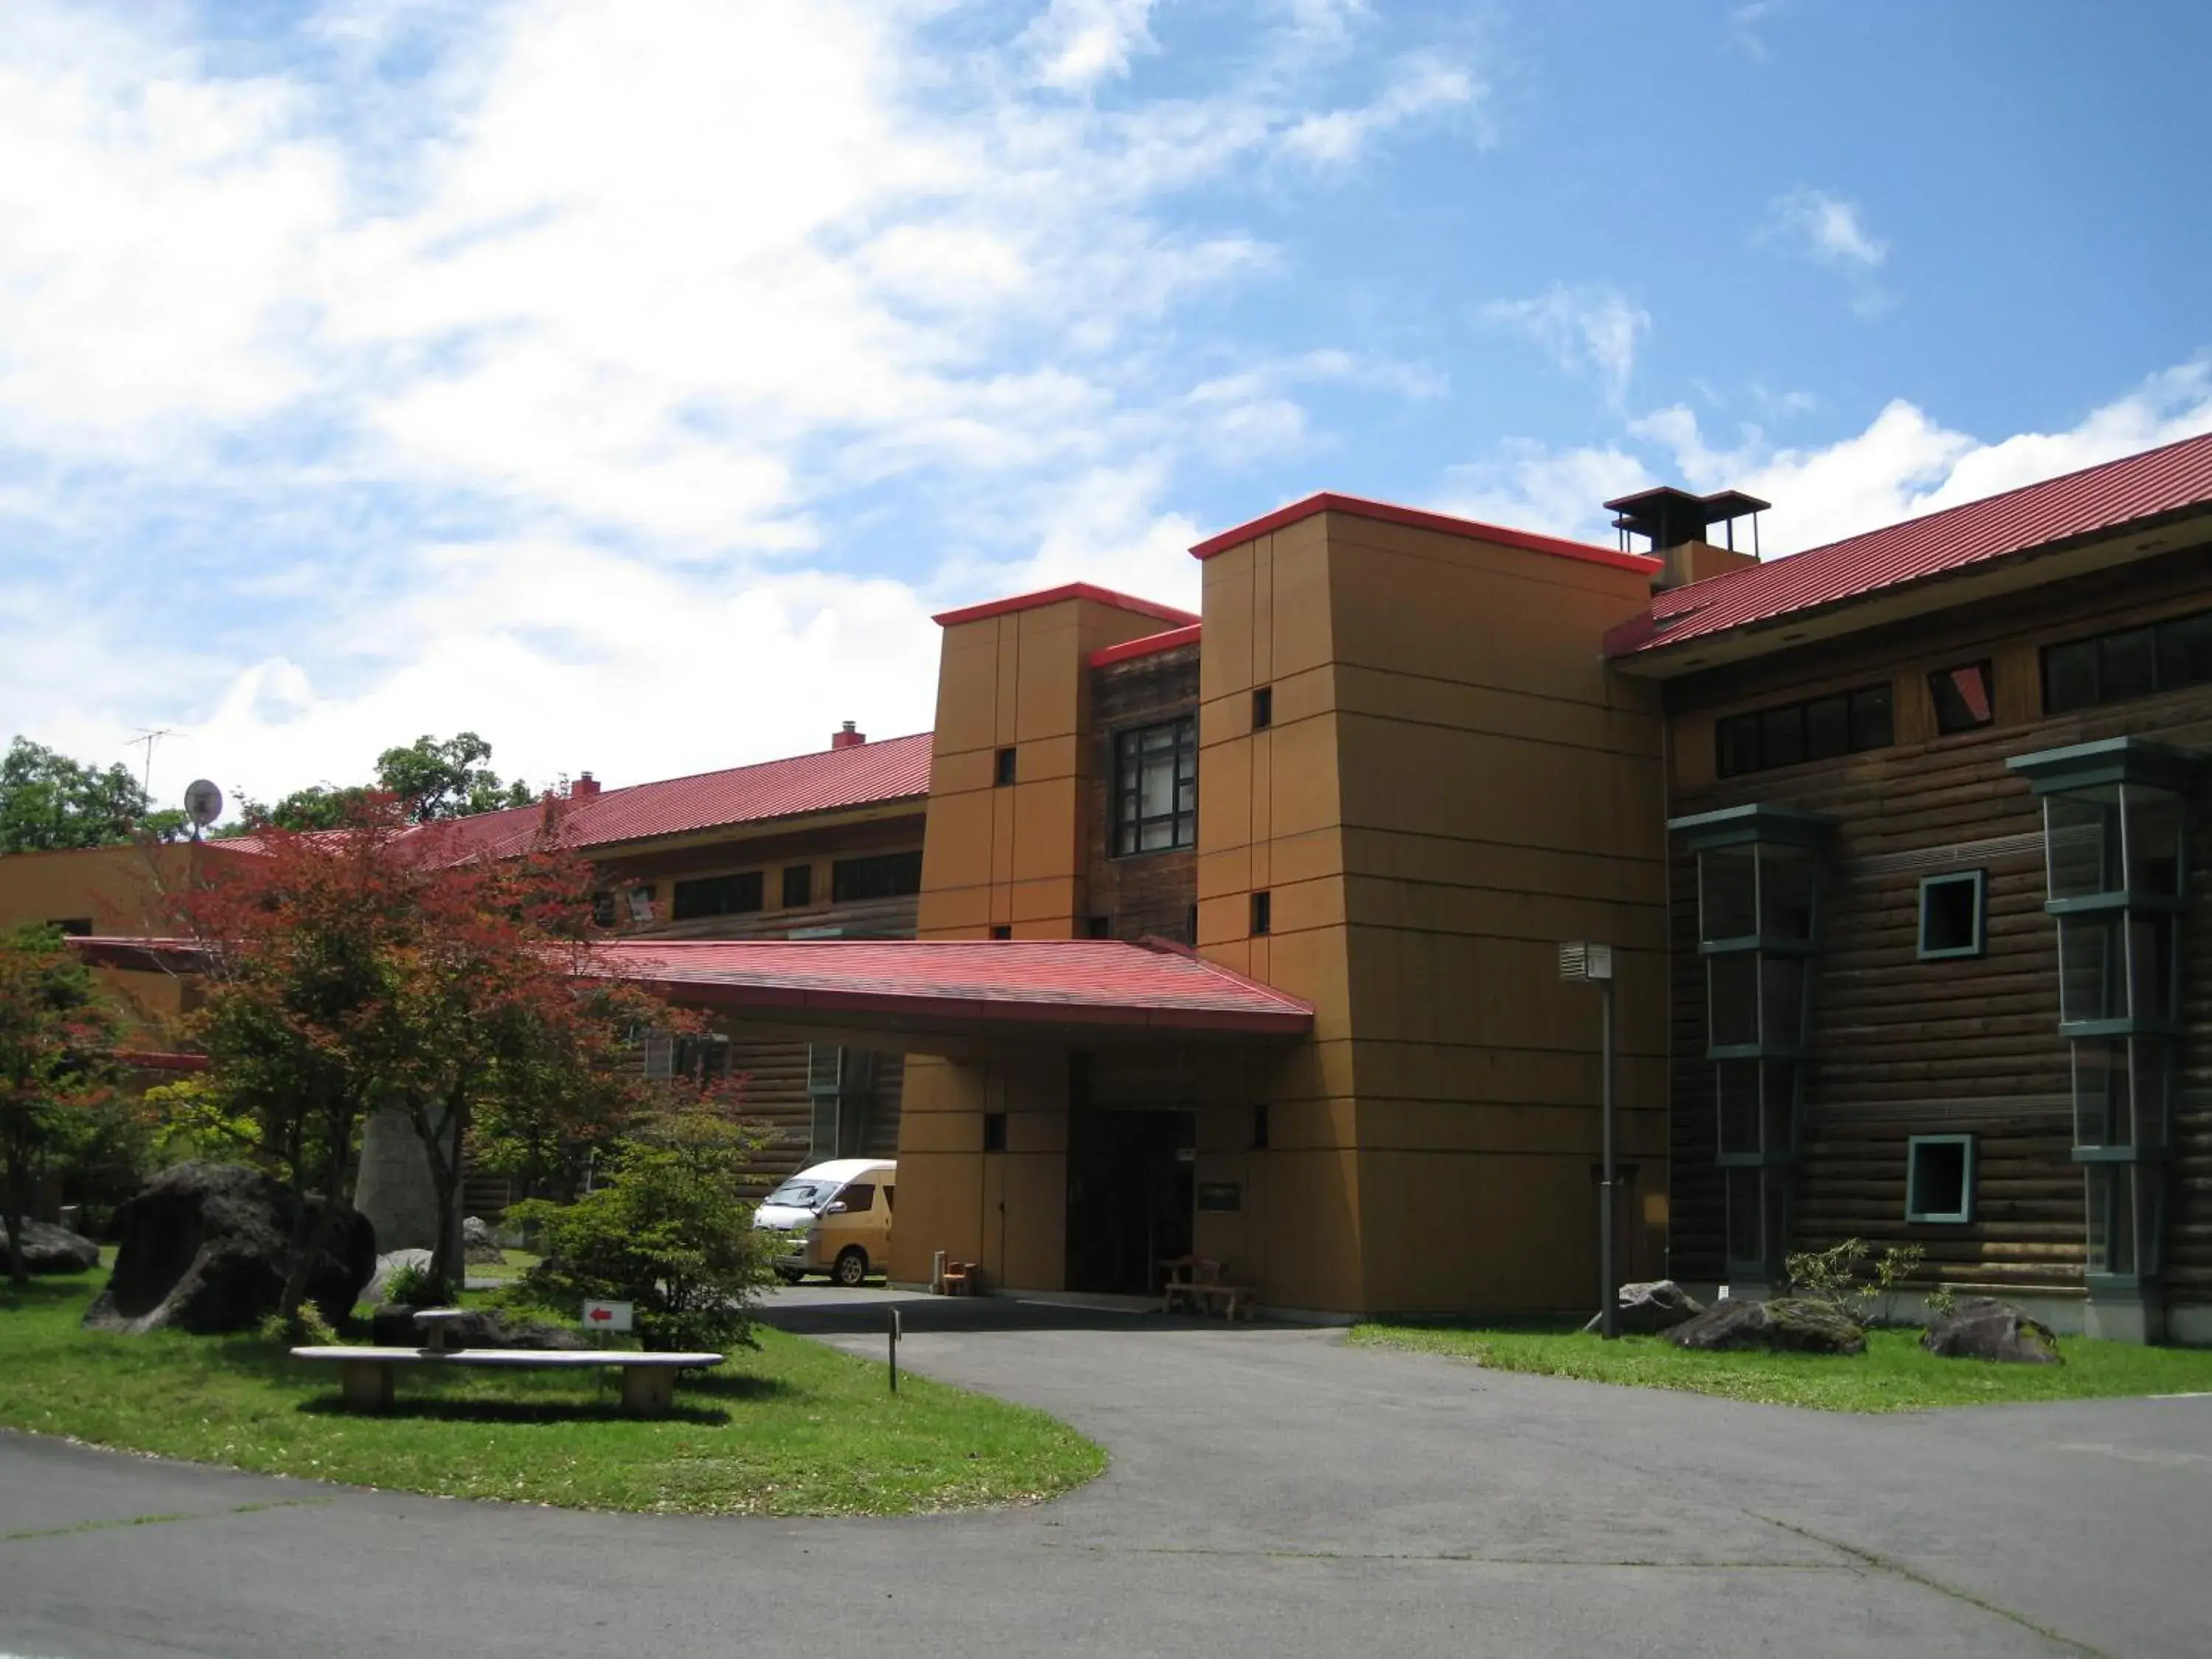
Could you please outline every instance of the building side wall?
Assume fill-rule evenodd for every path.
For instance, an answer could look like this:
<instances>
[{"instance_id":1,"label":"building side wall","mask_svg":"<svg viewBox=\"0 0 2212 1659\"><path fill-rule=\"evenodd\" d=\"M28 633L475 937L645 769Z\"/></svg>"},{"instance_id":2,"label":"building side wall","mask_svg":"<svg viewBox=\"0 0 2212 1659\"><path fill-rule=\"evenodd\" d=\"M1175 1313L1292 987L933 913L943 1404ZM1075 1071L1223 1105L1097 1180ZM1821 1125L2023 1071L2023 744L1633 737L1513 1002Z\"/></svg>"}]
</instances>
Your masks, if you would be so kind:
<instances>
[{"instance_id":1,"label":"building side wall","mask_svg":"<svg viewBox=\"0 0 2212 1659\"><path fill-rule=\"evenodd\" d=\"M1656 1264L1665 1187L1665 860L1662 706L1654 690L1608 678L1592 642L1649 601L1643 574L1358 518L1331 516L1329 542L1342 848L1340 904L1346 920L1366 1307L1413 1311L1532 1310L1587 1305L1596 1294L1601 1012L1597 992L1559 982L1558 945L1579 937L1613 945L1618 978L1619 1152L1628 1182L1620 1211L1622 1277Z\"/></svg>"},{"instance_id":2,"label":"building side wall","mask_svg":"<svg viewBox=\"0 0 2212 1659\"><path fill-rule=\"evenodd\" d=\"M1241 1181L1249 1197L1237 1214L1199 1213L1196 1245L1279 1305L1352 1312L1367 1306L1344 899L1344 838L1337 778L1340 750L1328 542L1322 520L1315 517L1218 553L1206 560L1200 674L1199 830L1197 865L1198 947L1202 954L1311 1002L1316 1010L1313 1037L1283 1050L1258 1049L1222 1085L1242 1094L1200 1115L1200 1182ZM1262 889L1271 893L1272 931L1253 937L1251 894ZM1272 688L1272 725L1252 729L1252 691ZM1267 1108L1268 1147L1252 1148L1253 1107Z\"/></svg>"},{"instance_id":3,"label":"building side wall","mask_svg":"<svg viewBox=\"0 0 2212 1659\"><path fill-rule=\"evenodd\" d=\"M2041 818L2034 796L2004 765L2009 757L2119 735L2144 737L2201 751L2212 747L2212 693L2201 689L2113 704L2055 720L2042 715L2039 652L2044 644L2212 605L2212 559L2200 553L2136 567L2124 584L2084 579L1676 684L1668 690L1676 814L1765 801L1833 814L1839 821L1828 871L1812 1001L1814 1054L1792 1248L1819 1248L1852 1237L1924 1250L1923 1279L2058 1297L2081 1295L2085 1254L2082 1175L2070 1159L2069 1050L2059 1036L2056 925L2045 913ZM1723 1212L1714 1158L1716 1121L1698 939L1695 861L1681 851L1673 855L1674 1273L1693 1280L1722 1273ZM2207 873L2212 866L2212 793L2201 787L2192 805L2193 892L2184 930L2187 1030L2174 1151L2169 1282L2177 1302L2212 1303L2212 941L2207 933ZM1877 681L1894 687L1896 744L1858 756L1721 780L1715 777L1713 722L1720 716ZM1904 1220L1908 1136L1962 1133L1977 1136L1976 1218L1969 1224L1911 1224ZM1977 868L1987 871L1987 951L1980 958L1917 960L1917 889L1923 876ZM1935 671L1984 659L1993 664L1995 725L1972 732L1937 735L1927 677Z\"/></svg>"}]
</instances>

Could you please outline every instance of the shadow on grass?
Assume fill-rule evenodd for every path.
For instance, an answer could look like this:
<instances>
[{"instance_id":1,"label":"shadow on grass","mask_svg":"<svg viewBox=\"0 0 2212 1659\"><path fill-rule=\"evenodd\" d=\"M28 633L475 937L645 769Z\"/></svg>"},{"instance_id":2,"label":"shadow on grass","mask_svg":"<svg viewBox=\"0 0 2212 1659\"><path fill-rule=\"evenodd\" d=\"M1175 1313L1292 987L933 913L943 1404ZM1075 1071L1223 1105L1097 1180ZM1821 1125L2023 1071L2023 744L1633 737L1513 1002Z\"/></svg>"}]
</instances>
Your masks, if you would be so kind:
<instances>
[{"instance_id":1,"label":"shadow on grass","mask_svg":"<svg viewBox=\"0 0 2212 1659\"><path fill-rule=\"evenodd\" d=\"M647 1414L626 1412L616 1404L596 1401L508 1401L466 1397L419 1395L402 1398L375 1415L378 1420L429 1420L525 1425L577 1422L645 1422L682 1423L707 1427L726 1426L732 1419L728 1410L678 1404L666 1411ZM339 1417L359 1415L348 1410L339 1395L333 1394L303 1400L296 1409L306 1415Z\"/></svg>"},{"instance_id":2,"label":"shadow on grass","mask_svg":"<svg viewBox=\"0 0 2212 1659\"><path fill-rule=\"evenodd\" d=\"M43 1310L83 1298L98 1286L98 1278L91 1270L74 1274L33 1277L27 1283L18 1285L4 1278L4 1267L0 1267L0 1312L16 1310Z\"/></svg>"}]
</instances>

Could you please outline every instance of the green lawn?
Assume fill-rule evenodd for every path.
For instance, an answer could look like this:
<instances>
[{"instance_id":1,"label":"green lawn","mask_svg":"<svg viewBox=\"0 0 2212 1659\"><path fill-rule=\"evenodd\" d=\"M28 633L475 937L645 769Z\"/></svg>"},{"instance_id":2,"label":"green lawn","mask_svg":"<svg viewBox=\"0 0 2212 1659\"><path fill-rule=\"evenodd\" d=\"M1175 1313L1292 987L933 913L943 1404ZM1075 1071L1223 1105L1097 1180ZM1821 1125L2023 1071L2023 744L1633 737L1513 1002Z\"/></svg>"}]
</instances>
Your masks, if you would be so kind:
<instances>
[{"instance_id":1,"label":"green lawn","mask_svg":"<svg viewBox=\"0 0 2212 1659\"><path fill-rule=\"evenodd\" d=\"M1917 1331L1872 1330L1863 1357L1685 1352L1656 1337L1628 1336L1609 1344L1577 1331L1375 1323L1356 1327L1352 1341L1455 1355L1497 1369L1626 1385L1695 1391L1742 1400L1839 1411L1880 1413L2002 1402L2212 1391L2212 1351L2160 1348L2072 1337L2059 1339L2063 1366L2005 1364L1937 1358L1919 1348Z\"/></svg>"},{"instance_id":2,"label":"green lawn","mask_svg":"<svg viewBox=\"0 0 2212 1659\"><path fill-rule=\"evenodd\" d=\"M453 1370L401 1373L398 1407L386 1417L361 1417L338 1410L334 1368L304 1365L252 1337L202 1338L167 1332L136 1338L81 1331L77 1322L104 1275L37 1283L19 1293L0 1281L0 1425L105 1445L270 1473L456 1497L643 1511L782 1515L898 1514L1043 1499L1101 1473L1104 1453L1054 1418L902 1373L899 1395L888 1394L884 1365L764 1328L759 1351L738 1350L723 1368L678 1382L677 1416L645 1420L620 1415L615 1383L584 1376Z\"/></svg>"}]
</instances>

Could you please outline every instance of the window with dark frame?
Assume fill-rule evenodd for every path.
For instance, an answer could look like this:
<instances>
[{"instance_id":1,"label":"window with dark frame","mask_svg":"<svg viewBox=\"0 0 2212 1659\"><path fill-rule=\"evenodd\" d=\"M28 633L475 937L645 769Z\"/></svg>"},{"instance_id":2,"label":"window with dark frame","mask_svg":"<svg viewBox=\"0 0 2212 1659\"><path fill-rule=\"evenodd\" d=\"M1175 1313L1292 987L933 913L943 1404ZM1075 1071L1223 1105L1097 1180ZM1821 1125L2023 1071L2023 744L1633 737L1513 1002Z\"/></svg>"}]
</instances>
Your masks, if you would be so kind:
<instances>
[{"instance_id":1,"label":"window with dark frame","mask_svg":"<svg viewBox=\"0 0 2212 1659\"><path fill-rule=\"evenodd\" d=\"M842 1203L847 1213L865 1213L873 1211L876 1189L872 1182L850 1182L838 1189L836 1201Z\"/></svg>"},{"instance_id":2,"label":"window with dark frame","mask_svg":"<svg viewBox=\"0 0 2212 1659\"><path fill-rule=\"evenodd\" d=\"M836 860L832 865L832 902L841 903L912 896L920 893L922 854L917 851L869 855Z\"/></svg>"},{"instance_id":3,"label":"window with dark frame","mask_svg":"<svg viewBox=\"0 0 2212 1659\"><path fill-rule=\"evenodd\" d=\"M1017 780L1017 750L1012 747L1002 747L996 751L994 768L994 787L1011 787Z\"/></svg>"},{"instance_id":4,"label":"window with dark frame","mask_svg":"<svg viewBox=\"0 0 2212 1659\"><path fill-rule=\"evenodd\" d=\"M1012 937L1011 925L1002 924L991 925L989 931L989 938L994 940L1010 940Z\"/></svg>"},{"instance_id":5,"label":"window with dark frame","mask_svg":"<svg viewBox=\"0 0 2212 1659\"><path fill-rule=\"evenodd\" d=\"M2042 653L2043 693L2045 714L2059 715L2106 704L2212 683L2212 610L2143 625L2136 625L2045 647Z\"/></svg>"},{"instance_id":6,"label":"window with dark frame","mask_svg":"<svg viewBox=\"0 0 2212 1659\"><path fill-rule=\"evenodd\" d=\"M1270 1143L1269 1103L1262 1102L1255 1104L1253 1109L1251 1144L1253 1150L1267 1150Z\"/></svg>"},{"instance_id":7,"label":"window with dark frame","mask_svg":"<svg viewBox=\"0 0 2212 1659\"><path fill-rule=\"evenodd\" d=\"M595 891L592 896L592 919L594 925L602 927L613 927L617 923L617 908L615 896L611 891Z\"/></svg>"},{"instance_id":8,"label":"window with dark frame","mask_svg":"<svg viewBox=\"0 0 2212 1659\"><path fill-rule=\"evenodd\" d=\"M630 921L640 924L649 923L654 920L654 906L657 896L657 884L632 885L628 893L628 903Z\"/></svg>"},{"instance_id":9,"label":"window with dark frame","mask_svg":"<svg viewBox=\"0 0 2212 1659\"><path fill-rule=\"evenodd\" d=\"M1085 917L1085 936L1091 939L1106 939L1111 938L1110 917L1103 915L1092 915Z\"/></svg>"},{"instance_id":10,"label":"window with dark frame","mask_svg":"<svg viewBox=\"0 0 2212 1659\"><path fill-rule=\"evenodd\" d=\"M1929 678L1938 734L1948 735L1983 728L1994 723L1993 678L1991 665L1987 661L1935 671Z\"/></svg>"},{"instance_id":11,"label":"window with dark frame","mask_svg":"<svg viewBox=\"0 0 2212 1659\"><path fill-rule=\"evenodd\" d=\"M1251 894L1250 921L1250 934L1255 937L1269 935L1272 926L1272 893L1267 890L1260 890Z\"/></svg>"},{"instance_id":12,"label":"window with dark frame","mask_svg":"<svg viewBox=\"0 0 2212 1659\"><path fill-rule=\"evenodd\" d=\"M672 1066L672 1073L707 1086L727 1076L729 1070L730 1039L719 1034L700 1036L682 1036L676 1040Z\"/></svg>"},{"instance_id":13,"label":"window with dark frame","mask_svg":"<svg viewBox=\"0 0 2212 1659\"><path fill-rule=\"evenodd\" d=\"M1986 872L1977 870L1923 878L1918 887L1917 957L1922 961L1979 957L1985 951Z\"/></svg>"},{"instance_id":14,"label":"window with dark frame","mask_svg":"<svg viewBox=\"0 0 2212 1659\"><path fill-rule=\"evenodd\" d=\"M1116 737L1115 849L1117 856L1193 847L1195 841L1196 773L1195 719L1186 715L1175 720L1120 732Z\"/></svg>"},{"instance_id":15,"label":"window with dark frame","mask_svg":"<svg viewBox=\"0 0 2212 1659\"><path fill-rule=\"evenodd\" d=\"M985 1113L983 1119L983 1151L987 1152L1004 1152L1007 1148L1007 1115L1003 1112Z\"/></svg>"},{"instance_id":16,"label":"window with dark frame","mask_svg":"<svg viewBox=\"0 0 2212 1659\"><path fill-rule=\"evenodd\" d=\"M784 867L781 877L782 908L805 908L811 904L811 884L812 866L809 865L795 865Z\"/></svg>"},{"instance_id":17,"label":"window with dark frame","mask_svg":"<svg viewBox=\"0 0 2212 1659\"><path fill-rule=\"evenodd\" d=\"M1975 1142L1972 1134L1913 1136L1909 1138L1905 1219L1910 1223L1962 1224L1972 1221Z\"/></svg>"},{"instance_id":18,"label":"window with dark frame","mask_svg":"<svg viewBox=\"0 0 2212 1659\"><path fill-rule=\"evenodd\" d=\"M672 920L681 921L761 911L764 907L763 872L756 871L675 882L672 906Z\"/></svg>"},{"instance_id":19,"label":"window with dark frame","mask_svg":"<svg viewBox=\"0 0 2212 1659\"><path fill-rule=\"evenodd\" d=\"M1272 726L1272 686L1255 689L1252 695L1252 727L1255 731L1267 729Z\"/></svg>"},{"instance_id":20,"label":"window with dark frame","mask_svg":"<svg viewBox=\"0 0 2212 1659\"><path fill-rule=\"evenodd\" d=\"M1716 765L1720 777L1734 776L1883 748L1895 742L1892 686L1887 683L1719 719L1715 724Z\"/></svg>"},{"instance_id":21,"label":"window with dark frame","mask_svg":"<svg viewBox=\"0 0 2212 1659\"><path fill-rule=\"evenodd\" d=\"M92 937L95 926L92 918L65 918L47 921L46 926L54 929L65 937Z\"/></svg>"}]
</instances>

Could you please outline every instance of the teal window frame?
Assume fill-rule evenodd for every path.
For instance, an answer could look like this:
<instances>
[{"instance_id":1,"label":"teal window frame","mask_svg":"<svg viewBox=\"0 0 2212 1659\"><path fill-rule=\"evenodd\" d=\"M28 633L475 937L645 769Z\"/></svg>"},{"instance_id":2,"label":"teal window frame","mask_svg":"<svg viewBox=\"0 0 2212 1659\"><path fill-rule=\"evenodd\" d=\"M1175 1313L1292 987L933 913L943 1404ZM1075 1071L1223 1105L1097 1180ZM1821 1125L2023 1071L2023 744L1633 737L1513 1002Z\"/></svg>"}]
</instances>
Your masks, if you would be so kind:
<instances>
[{"instance_id":1,"label":"teal window frame","mask_svg":"<svg viewBox=\"0 0 2212 1659\"><path fill-rule=\"evenodd\" d=\"M1987 928L1987 870L1938 873L1923 878L1917 886L1916 927L1917 959L1923 962L1977 958L1985 955ZM1931 948L1929 944L1929 902L1932 889L1970 884L1973 894L1973 921L1972 942L1963 946Z\"/></svg>"},{"instance_id":2,"label":"teal window frame","mask_svg":"<svg viewBox=\"0 0 2212 1659\"><path fill-rule=\"evenodd\" d=\"M1971 1133L1945 1133L1909 1136L1907 1143L1907 1175L1905 1220L1912 1224L1970 1225L1974 1218L1977 1173L1977 1137ZM1963 1164L1958 1209L1942 1211L1929 1209L1920 1189L1922 1179L1919 1153L1923 1147L1954 1146L1963 1148Z\"/></svg>"}]
</instances>

